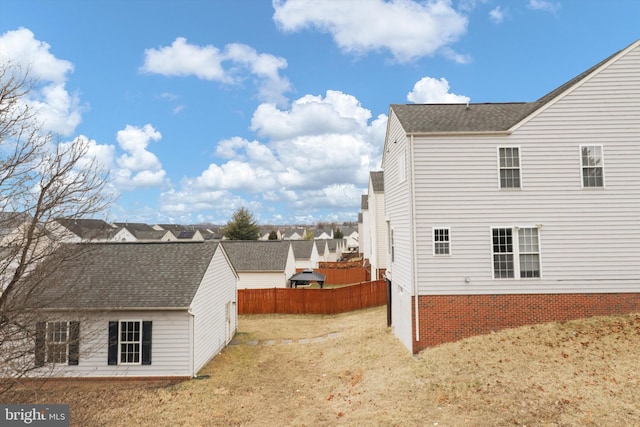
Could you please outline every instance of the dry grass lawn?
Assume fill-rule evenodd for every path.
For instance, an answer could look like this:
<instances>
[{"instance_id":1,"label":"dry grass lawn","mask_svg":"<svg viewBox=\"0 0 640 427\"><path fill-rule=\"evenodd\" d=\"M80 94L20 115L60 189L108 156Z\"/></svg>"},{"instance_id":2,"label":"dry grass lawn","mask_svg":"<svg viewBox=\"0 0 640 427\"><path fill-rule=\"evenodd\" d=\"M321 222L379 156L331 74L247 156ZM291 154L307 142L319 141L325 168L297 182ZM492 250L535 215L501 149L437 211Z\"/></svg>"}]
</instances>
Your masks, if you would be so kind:
<instances>
[{"instance_id":1,"label":"dry grass lawn","mask_svg":"<svg viewBox=\"0 0 640 427\"><path fill-rule=\"evenodd\" d=\"M516 425L539 426L621 426L640 425L640 373L637 368L640 343L640 314L525 327L472 338L426 350L414 357L399 342L386 326L385 307L332 316L261 315L240 317L238 338L242 340L325 338L304 343L230 346L212 360L201 373L209 378L178 382L49 382L39 390L20 389L9 401L71 404L72 425L113 426L333 426L346 425L369 426L493 426Z\"/></svg>"}]
</instances>

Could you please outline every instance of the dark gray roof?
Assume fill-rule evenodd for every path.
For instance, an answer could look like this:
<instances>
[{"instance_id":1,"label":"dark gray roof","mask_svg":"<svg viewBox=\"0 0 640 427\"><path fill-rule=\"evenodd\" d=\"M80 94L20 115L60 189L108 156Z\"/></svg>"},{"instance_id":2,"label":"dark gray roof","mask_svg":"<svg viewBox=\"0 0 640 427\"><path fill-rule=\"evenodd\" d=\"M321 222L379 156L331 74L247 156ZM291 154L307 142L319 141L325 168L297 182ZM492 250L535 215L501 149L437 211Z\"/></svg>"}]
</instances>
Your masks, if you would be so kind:
<instances>
[{"instance_id":1,"label":"dark gray roof","mask_svg":"<svg viewBox=\"0 0 640 427\"><path fill-rule=\"evenodd\" d=\"M326 277L323 273L316 272L310 269L306 269L293 275L289 279L290 281L295 282L324 282Z\"/></svg>"},{"instance_id":2,"label":"dark gray roof","mask_svg":"<svg viewBox=\"0 0 640 427\"><path fill-rule=\"evenodd\" d=\"M196 232L197 231L181 231L176 237L179 239L192 239L194 236Z\"/></svg>"},{"instance_id":3,"label":"dark gray roof","mask_svg":"<svg viewBox=\"0 0 640 427\"><path fill-rule=\"evenodd\" d=\"M495 103L493 104L472 104L468 106L464 104L392 104L391 108L398 118L407 134L416 133L425 133L480 132L488 132L507 131L542 105L538 103Z\"/></svg>"},{"instance_id":4,"label":"dark gray roof","mask_svg":"<svg viewBox=\"0 0 640 427\"><path fill-rule=\"evenodd\" d=\"M365 194L361 195L361 209L366 210L368 210L368 194Z\"/></svg>"},{"instance_id":5,"label":"dark gray roof","mask_svg":"<svg viewBox=\"0 0 640 427\"><path fill-rule=\"evenodd\" d=\"M120 228L127 228L127 230L132 231L138 232L142 231L145 232L156 231L153 227L145 223L141 223L119 222L114 222L113 225Z\"/></svg>"},{"instance_id":6,"label":"dark gray roof","mask_svg":"<svg viewBox=\"0 0 640 427\"><path fill-rule=\"evenodd\" d=\"M99 219L94 219L80 218L76 219L68 218L62 218L55 220L60 224L79 237L83 239L97 239L102 238L107 239L111 237L116 233L117 229L103 220Z\"/></svg>"},{"instance_id":7,"label":"dark gray roof","mask_svg":"<svg viewBox=\"0 0 640 427\"><path fill-rule=\"evenodd\" d=\"M534 102L505 103L451 104L392 104L391 108L398 118L407 134L418 133L441 133L484 132L500 132L509 130L535 111L565 92L594 72L612 58L622 51L618 51L612 55L560 86Z\"/></svg>"},{"instance_id":8,"label":"dark gray roof","mask_svg":"<svg viewBox=\"0 0 640 427\"><path fill-rule=\"evenodd\" d=\"M264 271L284 271L286 267L291 241L240 241L224 240L222 244L232 264L237 272Z\"/></svg>"},{"instance_id":9,"label":"dark gray roof","mask_svg":"<svg viewBox=\"0 0 640 427\"><path fill-rule=\"evenodd\" d=\"M315 241L313 240L293 240L290 242L292 247L295 259L310 259Z\"/></svg>"},{"instance_id":10,"label":"dark gray roof","mask_svg":"<svg viewBox=\"0 0 640 427\"><path fill-rule=\"evenodd\" d=\"M384 190L384 172L382 171L374 171L370 172L370 179L372 184L372 188L374 192L383 192Z\"/></svg>"},{"instance_id":11,"label":"dark gray roof","mask_svg":"<svg viewBox=\"0 0 640 427\"><path fill-rule=\"evenodd\" d=\"M56 274L56 279L46 283L42 299L54 301L47 306L53 308L89 309L184 308L189 307L217 248L218 243L191 242L187 243L113 243L91 244L69 244L61 246L48 262L55 262L61 257L65 257L64 268ZM35 273L48 271L46 261ZM71 298L50 298L54 295L65 295L70 294Z\"/></svg>"}]
</instances>

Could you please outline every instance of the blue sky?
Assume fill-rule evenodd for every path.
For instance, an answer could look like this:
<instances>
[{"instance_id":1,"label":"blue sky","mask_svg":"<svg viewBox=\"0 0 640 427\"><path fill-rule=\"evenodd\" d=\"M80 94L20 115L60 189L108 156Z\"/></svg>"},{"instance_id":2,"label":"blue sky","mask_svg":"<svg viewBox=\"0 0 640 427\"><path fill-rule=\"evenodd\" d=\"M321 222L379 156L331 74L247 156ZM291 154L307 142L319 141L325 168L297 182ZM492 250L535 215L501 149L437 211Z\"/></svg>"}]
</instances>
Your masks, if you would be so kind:
<instances>
[{"instance_id":1,"label":"blue sky","mask_svg":"<svg viewBox=\"0 0 640 427\"><path fill-rule=\"evenodd\" d=\"M261 224L309 224L321 221L356 221L370 171L380 169L389 103L521 102L535 100L605 58L640 38L640 0L435 0L431 1L335 0L107 0L1 0L0 5L0 56L28 66L40 83L30 96L47 129L59 134L63 142L85 137L91 143L91 153L110 170L109 190L118 198L104 217L111 221L159 223L226 223L237 208L246 206Z\"/></svg>"}]
</instances>

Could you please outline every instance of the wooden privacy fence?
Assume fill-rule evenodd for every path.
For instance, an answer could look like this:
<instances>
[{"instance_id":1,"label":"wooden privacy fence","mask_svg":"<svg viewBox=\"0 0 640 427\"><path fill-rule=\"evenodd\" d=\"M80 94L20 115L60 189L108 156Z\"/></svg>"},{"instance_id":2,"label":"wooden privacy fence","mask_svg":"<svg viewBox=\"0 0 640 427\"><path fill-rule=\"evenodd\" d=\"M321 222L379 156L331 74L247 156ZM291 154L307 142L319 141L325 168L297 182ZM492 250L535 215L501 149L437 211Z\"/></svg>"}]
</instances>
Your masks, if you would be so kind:
<instances>
[{"instance_id":1,"label":"wooden privacy fence","mask_svg":"<svg viewBox=\"0 0 640 427\"><path fill-rule=\"evenodd\" d=\"M322 267L314 269L314 271L325 275L325 284L334 285L359 283L371 280L370 273L365 267L359 266L352 266L348 268L328 268Z\"/></svg>"},{"instance_id":2,"label":"wooden privacy fence","mask_svg":"<svg viewBox=\"0 0 640 427\"><path fill-rule=\"evenodd\" d=\"M383 279L339 288L312 289L302 288L238 289L238 314L334 314L383 305L387 303L386 283Z\"/></svg>"}]
</instances>

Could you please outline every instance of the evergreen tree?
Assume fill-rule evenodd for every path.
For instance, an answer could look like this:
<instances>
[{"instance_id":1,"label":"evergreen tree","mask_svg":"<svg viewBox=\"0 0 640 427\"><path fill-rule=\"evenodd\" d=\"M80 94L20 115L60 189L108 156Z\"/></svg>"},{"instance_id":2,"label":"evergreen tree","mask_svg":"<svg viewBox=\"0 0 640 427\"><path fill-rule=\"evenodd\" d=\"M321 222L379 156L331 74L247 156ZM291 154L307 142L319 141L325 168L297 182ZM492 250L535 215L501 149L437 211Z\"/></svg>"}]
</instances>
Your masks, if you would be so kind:
<instances>
[{"instance_id":1,"label":"evergreen tree","mask_svg":"<svg viewBox=\"0 0 640 427\"><path fill-rule=\"evenodd\" d=\"M224 236L230 240L257 240L259 236L259 226L251 213L246 208L242 207L233 213L232 218L226 225L224 228Z\"/></svg>"},{"instance_id":2,"label":"evergreen tree","mask_svg":"<svg viewBox=\"0 0 640 427\"><path fill-rule=\"evenodd\" d=\"M333 235L334 239L342 239L344 238L344 234L341 230L340 228L335 228L334 231Z\"/></svg>"}]
</instances>

